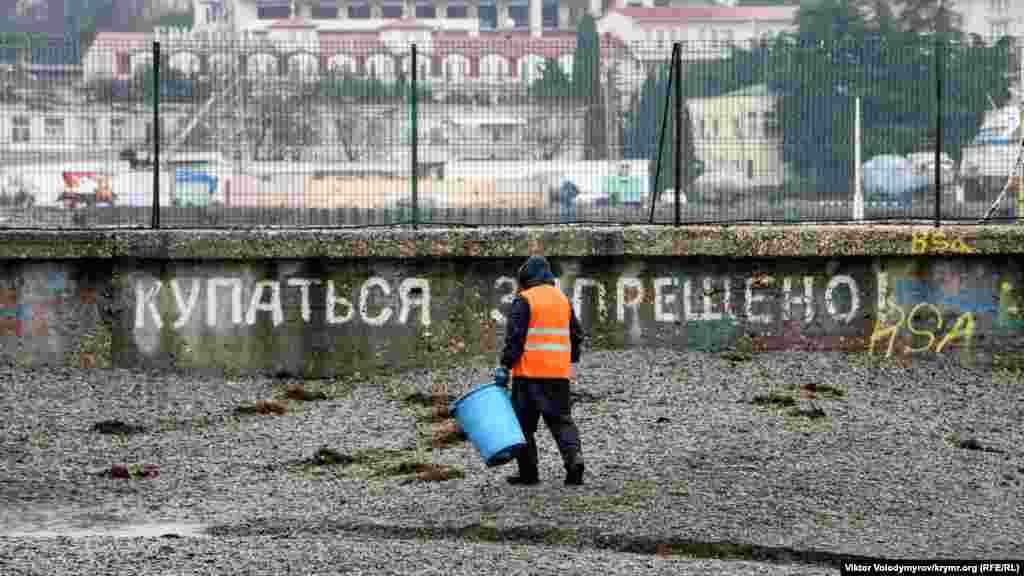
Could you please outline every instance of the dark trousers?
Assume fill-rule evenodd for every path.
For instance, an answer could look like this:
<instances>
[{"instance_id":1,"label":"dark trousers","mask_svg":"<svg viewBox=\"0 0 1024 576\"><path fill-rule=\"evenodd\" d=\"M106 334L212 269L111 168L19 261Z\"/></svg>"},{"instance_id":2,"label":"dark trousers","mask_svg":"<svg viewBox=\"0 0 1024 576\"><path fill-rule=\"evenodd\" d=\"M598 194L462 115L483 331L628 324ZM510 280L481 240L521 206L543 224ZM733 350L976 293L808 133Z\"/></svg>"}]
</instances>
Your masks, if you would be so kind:
<instances>
[{"instance_id":1,"label":"dark trousers","mask_svg":"<svg viewBox=\"0 0 1024 576\"><path fill-rule=\"evenodd\" d=\"M512 402L527 443L527 447L516 456L520 475L526 477L538 475L538 458L535 434L541 417L555 440L567 471L583 461L578 430L571 415L570 383L568 379L538 379L514 378L512 384Z\"/></svg>"}]
</instances>

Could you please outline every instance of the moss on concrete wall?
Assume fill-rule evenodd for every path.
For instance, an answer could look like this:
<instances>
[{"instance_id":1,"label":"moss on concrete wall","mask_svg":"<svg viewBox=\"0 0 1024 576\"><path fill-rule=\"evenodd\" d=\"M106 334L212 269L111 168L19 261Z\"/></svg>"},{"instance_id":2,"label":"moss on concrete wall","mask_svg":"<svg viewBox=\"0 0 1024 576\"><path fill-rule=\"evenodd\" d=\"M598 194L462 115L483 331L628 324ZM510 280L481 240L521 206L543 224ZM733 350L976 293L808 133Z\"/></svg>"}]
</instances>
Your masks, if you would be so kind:
<instances>
[{"instance_id":1,"label":"moss on concrete wall","mask_svg":"<svg viewBox=\"0 0 1024 576\"><path fill-rule=\"evenodd\" d=\"M601 314L590 289L583 299L591 349L616 349L634 345L668 345L711 351L736 346L745 338L760 337L743 320L654 322L654 278L677 275L677 293L689 272L695 301L701 300L700 275L732 269L744 276L759 267L769 275L812 276L819 291L832 275L853 272L860 284L861 316L842 337L867 338L873 329L876 287L871 260L879 267L915 258L914 234L934 234L934 227L832 227L545 228L464 230L282 231L232 232L162 231L76 234L81 244L57 242L50 233L0 233L0 259L51 258L96 258L118 264L108 281L100 322L76 335L73 345L62 352L69 365L107 367L121 364L121 351L131 348L131 314L134 272L157 273L166 288L175 273L240 276L247 282L301 275L334 281L335 293L352 304L354 319L343 326L326 326L322 307L313 310L314 321L305 321L292 297L283 298L285 324L273 327L267 314L260 312L255 325L206 326L196 315L186 329L176 329L177 304L170 289L162 290L154 302L162 322L155 354L140 359L140 364L187 370L217 370L229 375L251 372L285 372L306 377L372 374L400 367L428 367L439 371L481 359L491 363L502 344L500 327L490 315L500 296L491 283L530 254L542 253L595 282L605 295L605 314ZM406 325L367 326L360 318L358 289L373 276L385 277L391 287L392 313L397 317L397 280L415 276L430 281L431 325L420 324L416 307ZM1016 226L946 228L947 241L959 240L977 255L1024 253L1024 233ZM621 325L617 317L617 285L624 264L635 265L644 287L644 299L636 310L644 331L639 337L629 334L632 312ZM1009 342L1024 326L1001 320L995 333ZM833 329L816 324L797 327L797 336L818 337ZM367 311L371 317L381 311L385 301L376 289ZM745 287L738 284L729 287L734 308ZM574 274L564 274L563 287L572 295ZM930 258L947 258L946 254L917 255L926 268ZM722 305L723 292L709 295L716 309ZM769 295L778 300L779 281ZM248 309L249 295L243 294L243 306Z\"/></svg>"},{"instance_id":2,"label":"moss on concrete wall","mask_svg":"<svg viewBox=\"0 0 1024 576\"><path fill-rule=\"evenodd\" d=\"M914 235L936 233L934 226L850 225L822 226L728 226L538 227L465 229L307 230L261 230L241 232L226 230L155 230L106 232L0 231L0 259L114 258L228 260L307 258L396 258L441 257L516 258L535 253L565 257L608 256L724 256L735 257L858 256L912 255ZM950 243L958 241L980 255L1024 254L1024 227L1012 225L986 225L982 226L948 226L940 229Z\"/></svg>"}]
</instances>

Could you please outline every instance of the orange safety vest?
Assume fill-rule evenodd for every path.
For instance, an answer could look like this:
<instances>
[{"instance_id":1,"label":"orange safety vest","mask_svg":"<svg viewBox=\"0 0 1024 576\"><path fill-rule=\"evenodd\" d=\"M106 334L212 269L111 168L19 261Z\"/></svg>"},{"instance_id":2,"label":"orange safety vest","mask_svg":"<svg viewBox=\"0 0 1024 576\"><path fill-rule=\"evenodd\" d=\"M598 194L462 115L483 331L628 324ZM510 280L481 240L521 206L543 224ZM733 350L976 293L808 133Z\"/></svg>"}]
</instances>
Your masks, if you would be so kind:
<instances>
[{"instance_id":1,"label":"orange safety vest","mask_svg":"<svg viewBox=\"0 0 1024 576\"><path fill-rule=\"evenodd\" d=\"M558 288L548 285L540 285L521 292L520 296L526 300L530 309L530 320L523 353L512 369L512 377L537 378L569 378L571 366L571 350L570 331L571 307L567 299Z\"/></svg>"}]
</instances>

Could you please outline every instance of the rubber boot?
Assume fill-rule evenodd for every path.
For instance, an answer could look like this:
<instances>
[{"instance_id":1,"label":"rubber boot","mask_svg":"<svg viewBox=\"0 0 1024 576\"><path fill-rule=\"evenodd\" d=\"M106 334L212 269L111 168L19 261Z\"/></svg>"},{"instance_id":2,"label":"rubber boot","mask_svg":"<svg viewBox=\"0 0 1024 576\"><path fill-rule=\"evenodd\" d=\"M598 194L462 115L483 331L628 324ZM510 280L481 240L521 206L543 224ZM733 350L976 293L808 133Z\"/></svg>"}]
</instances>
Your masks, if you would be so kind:
<instances>
[{"instance_id":1,"label":"rubber boot","mask_svg":"<svg viewBox=\"0 0 1024 576\"><path fill-rule=\"evenodd\" d=\"M578 486L583 485L584 465L583 463L578 463L571 467L567 468L567 472L564 483L568 486Z\"/></svg>"},{"instance_id":2,"label":"rubber boot","mask_svg":"<svg viewBox=\"0 0 1024 576\"><path fill-rule=\"evenodd\" d=\"M535 485L539 483L539 478L537 475L531 476L525 476L521 475L511 476L506 478L506 481L511 485Z\"/></svg>"}]
</instances>

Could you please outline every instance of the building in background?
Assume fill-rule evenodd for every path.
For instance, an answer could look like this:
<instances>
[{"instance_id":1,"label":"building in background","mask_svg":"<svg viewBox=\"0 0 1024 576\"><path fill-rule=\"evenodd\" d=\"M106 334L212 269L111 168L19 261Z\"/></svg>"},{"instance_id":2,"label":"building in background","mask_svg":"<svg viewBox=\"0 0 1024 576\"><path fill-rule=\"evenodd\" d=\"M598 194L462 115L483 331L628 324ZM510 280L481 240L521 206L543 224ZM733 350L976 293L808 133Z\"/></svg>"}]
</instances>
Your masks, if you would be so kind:
<instances>
[{"instance_id":1,"label":"building in background","mask_svg":"<svg viewBox=\"0 0 1024 576\"><path fill-rule=\"evenodd\" d=\"M1005 36L1011 36L1019 39L1024 37L1024 2L1017 0L947 0L951 8L962 15L962 28L965 33L978 36L986 40L995 41Z\"/></svg>"},{"instance_id":2,"label":"building in background","mask_svg":"<svg viewBox=\"0 0 1024 576\"><path fill-rule=\"evenodd\" d=\"M709 49L694 56L712 57L726 53L728 46L767 38L791 27L795 7L734 7L705 2L703 6L677 7L612 6L592 0L498 0L492 5L483 0L438 2L378 0L369 3L356 0L194 0L195 25L192 30L157 30L152 34L101 33L86 63L86 76L130 77L147 58L152 39L159 39L173 55L169 65L187 73L214 73L225 66L243 66L246 74L273 77L312 78L337 72L376 77L390 82L409 72L409 47L415 42L421 57L417 76L426 82L456 87L477 83L485 85L518 84L536 79L546 58L556 59L565 73L571 76L575 44L575 23L586 11L596 16L607 68L615 67L624 88L637 89L647 66L668 59L673 41L702 41ZM226 46L237 46L240 37L252 48L243 60L227 62Z\"/></svg>"},{"instance_id":3,"label":"building in background","mask_svg":"<svg viewBox=\"0 0 1024 576\"><path fill-rule=\"evenodd\" d=\"M777 96L771 93L766 85L760 84L716 97L692 99L687 101L694 127L695 146L697 157L704 162L706 172L723 173L733 175L747 186L776 186L782 183L784 174L782 145L780 137L771 128L771 118L775 111Z\"/></svg>"}]
</instances>

